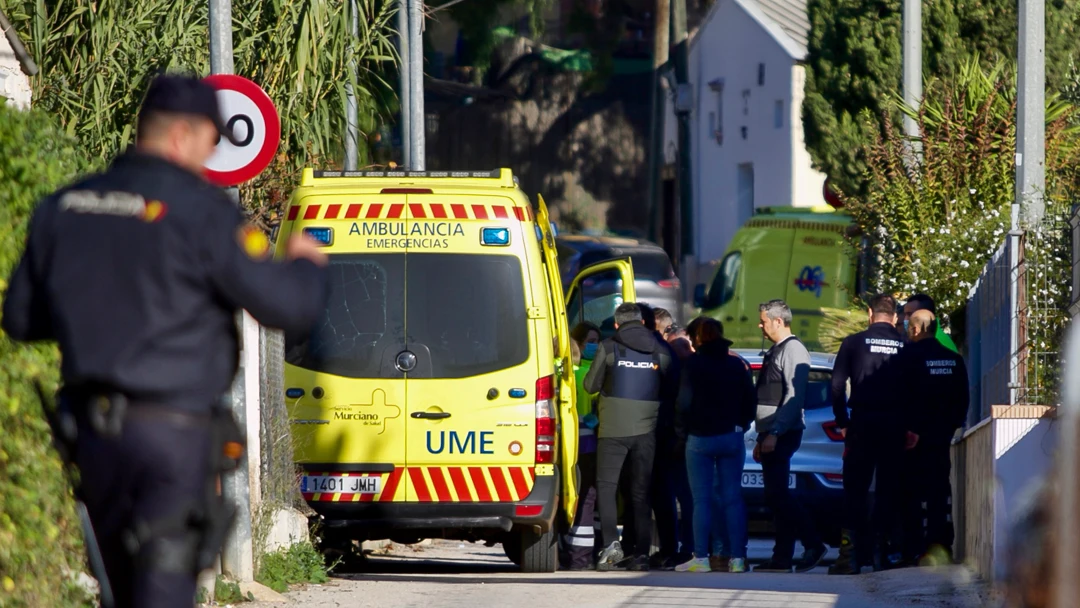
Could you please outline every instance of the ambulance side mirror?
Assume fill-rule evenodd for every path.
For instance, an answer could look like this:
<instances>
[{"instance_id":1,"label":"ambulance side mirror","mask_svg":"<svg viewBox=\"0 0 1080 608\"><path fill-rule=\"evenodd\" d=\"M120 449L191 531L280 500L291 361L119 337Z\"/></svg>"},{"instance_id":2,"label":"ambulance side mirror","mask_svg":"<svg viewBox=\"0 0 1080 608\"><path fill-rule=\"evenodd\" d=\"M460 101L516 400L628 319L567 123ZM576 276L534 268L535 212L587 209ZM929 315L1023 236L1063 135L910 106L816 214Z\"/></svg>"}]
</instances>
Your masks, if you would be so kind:
<instances>
[{"instance_id":1,"label":"ambulance side mirror","mask_svg":"<svg viewBox=\"0 0 1080 608\"><path fill-rule=\"evenodd\" d=\"M704 283L700 283L695 286L693 301L695 308L704 308L706 300L706 287Z\"/></svg>"}]
</instances>

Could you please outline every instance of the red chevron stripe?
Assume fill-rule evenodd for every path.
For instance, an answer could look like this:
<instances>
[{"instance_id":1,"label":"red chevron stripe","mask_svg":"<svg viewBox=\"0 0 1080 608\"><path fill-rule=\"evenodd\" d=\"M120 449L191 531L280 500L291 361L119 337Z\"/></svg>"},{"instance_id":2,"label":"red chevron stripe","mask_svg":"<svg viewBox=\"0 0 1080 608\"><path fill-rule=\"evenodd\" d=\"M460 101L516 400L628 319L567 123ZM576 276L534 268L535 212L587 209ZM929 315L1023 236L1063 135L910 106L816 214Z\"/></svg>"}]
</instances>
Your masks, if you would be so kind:
<instances>
[{"instance_id":1,"label":"red chevron stripe","mask_svg":"<svg viewBox=\"0 0 1080 608\"><path fill-rule=\"evenodd\" d=\"M510 492L500 467L489 467L489 473L491 474L492 480L498 493L499 500L503 502L512 502L513 498Z\"/></svg>"},{"instance_id":2,"label":"red chevron stripe","mask_svg":"<svg viewBox=\"0 0 1080 608\"><path fill-rule=\"evenodd\" d=\"M319 205L310 205L305 209L304 218L306 220L312 220L318 218L319 211L321 206Z\"/></svg>"},{"instance_id":3,"label":"red chevron stripe","mask_svg":"<svg viewBox=\"0 0 1080 608\"><path fill-rule=\"evenodd\" d=\"M341 204L331 204L327 206L326 211L324 215L324 219L337 219L341 209Z\"/></svg>"},{"instance_id":4,"label":"red chevron stripe","mask_svg":"<svg viewBox=\"0 0 1080 608\"><path fill-rule=\"evenodd\" d=\"M287 215L289 221L295 221L299 214L300 206L294 205L289 207L288 213L288 217Z\"/></svg>"},{"instance_id":5,"label":"red chevron stripe","mask_svg":"<svg viewBox=\"0 0 1080 608\"><path fill-rule=\"evenodd\" d=\"M510 475L518 494L519 500L523 499L529 494L530 488L520 467L509 467Z\"/></svg>"},{"instance_id":6,"label":"red chevron stripe","mask_svg":"<svg viewBox=\"0 0 1080 608\"><path fill-rule=\"evenodd\" d=\"M508 219L508 214L505 207L501 206L493 206L494 216L499 219Z\"/></svg>"},{"instance_id":7,"label":"red chevron stripe","mask_svg":"<svg viewBox=\"0 0 1080 608\"><path fill-rule=\"evenodd\" d=\"M461 467L452 467L448 469L450 477L458 495L459 501L464 502L469 502L474 501L463 473Z\"/></svg>"},{"instance_id":8,"label":"red chevron stripe","mask_svg":"<svg viewBox=\"0 0 1080 608\"><path fill-rule=\"evenodd\" d=\"M474 215L476 219L488 219L488 215L486 209L483 205L472 205L472 210Z\"/></svg>"},{"instance_id":9,"label":"red chevron stripe","mask_svg":"<svg viewBox=\"0 0 1080 608\"><path fill-rule=\"evenodd\" d=\"M362 205L358 204L350 204L347 209L345 216L345 219L357 219L359 216L361 211Z\"/></svg>"},{"instance_id":10,"label":"red chevron stripe","mask_svg":"<svg viewBox=\"0 0 1080 608\"><path fill-rule=\"evenodd\" d=\"M454 218L459 219L469 219L464 205L460 204L452 204L451 207Z\"/></svg>"},{"instance_id":11,"label":"red chevron stripe","mask_svg":"<svg viewBox=\"0 0 1080 608\"><path fill-rule=\"evenodd\" d=\"M408 470L414 491L416 494L420 502L431 502L431 496L427 487L423 472L421 468L409 468Z\"/></svg>"},{"instance_id":12,"label":"red chevron stripe","mask_svg":"<svg viewBox=\"0 0 1080 608\"><path fill-rule=\"evenodd\" d=\"M482 502L491 502L492 498L490 492L487 481L480 467L470 467L469 472L478 495L478 500Z\"/></svg>"},{"instance_id":13,"label":"red chevron stripe","mask_svg":"<svg viewBox=\"0 0 1080 608\"><path fill-rule=\"evenodd\" d=\"M399 219L401 216L404 209L404 204L391 204L388 215L388 219Z\"/></svg>"},{"instance_id":14,"label":"red chevron stripe","mask_svg":"<svg viewBox=\"0 0 1080 608\"><path fill-rule=\"evenodd\" d=\"M429 467L428 470L439 501L446 502L452 502L453 498L450 492L441 468L439 467Z\"/></svg>"},{"instance_id":15,"label":"red chevron stripe","mask_svg":"<svg viewBox=\"0 0 1080 608\"><path fill-rule=\"evenodd\" d=\"M389 474L384 487L380 497L380 502L392 502L401 478L403 476L404 468L395 467L394 471Z\"/></svg>"},{"instance_id":16,"label":"red chevron stripe","mask_svg":"<svg viewBox=\"0 0 1080 608\"><path fill-rule=\"evenodd\" d=\"M433 218L442 219L447 218L447 214L444 205L439 203L434 203L430 205Z\"/></svg>"},{"instance_id":17,"label":"red chevron stripe","mask_svg":"<svg viewBox=\"0 0 1080 608\"><path fill-rule=\"evenodd\" d=\"M377 219L381 214L382 209L383 205L378 203L374 203L369 206L366 216L367 219Z\"/></svg>"},{"instance_id":18,"label":"red chevron stripe","mask_svg":"<svg viewBox=\"0 0 1080 608\"><path fill-rule=\"evenodd\" d=\"M533 467L529 467L528 469L530 476L533 481L535 481L536 475L535 468Z\"/></svg>"},{"instance_id":19,"label":"red chevron stripe","mask_svg":"<svg viewBox=\"0 0 1080 608\"><path fill-rule=\"evenodd\" d=\"M410 204L409 206L411 215L417 219L426 219L424 205L420 204Z\"/></svg>"},{"instance_id":20,"label":"red chevron stripe","mask_svg":"<svg viewBox=\"0 0 1080 608\"><path fill-rule=\"evenodd\" d=\"M525 210L519 207L514 207L514 213L518 220L523 222L526 221L526 217Z\"/></svg>"}]
</instances>

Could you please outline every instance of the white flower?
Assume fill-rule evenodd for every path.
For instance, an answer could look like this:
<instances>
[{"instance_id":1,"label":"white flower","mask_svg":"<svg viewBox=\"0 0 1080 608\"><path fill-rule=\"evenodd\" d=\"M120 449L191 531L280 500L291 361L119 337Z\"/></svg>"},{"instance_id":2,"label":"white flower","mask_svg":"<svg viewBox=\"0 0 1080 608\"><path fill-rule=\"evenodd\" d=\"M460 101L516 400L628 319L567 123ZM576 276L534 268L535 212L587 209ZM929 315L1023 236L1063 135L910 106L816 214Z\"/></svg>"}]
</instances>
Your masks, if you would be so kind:
<instances>
[{"instance_id":1,"label":"white flower","mask_svg":"<svg viewBox=\"0 0 1080 608\"><path fill-rule=\"evenodd\" d=\"M963 259L960 263L961 267L966 269L966 268L970 267L970 263L968 261L964 260Z\"/></svg>"},{"instance_id":2,"label":"white flower","mask_svg":"<svg viewBox=\"0 0 1080 608\"><path fill-rule=\"evenodd\" d=\"M970 190L969 188L969 193L972 195L976 194L976 189L972 188Z\"/></svg>"}]
</instances>

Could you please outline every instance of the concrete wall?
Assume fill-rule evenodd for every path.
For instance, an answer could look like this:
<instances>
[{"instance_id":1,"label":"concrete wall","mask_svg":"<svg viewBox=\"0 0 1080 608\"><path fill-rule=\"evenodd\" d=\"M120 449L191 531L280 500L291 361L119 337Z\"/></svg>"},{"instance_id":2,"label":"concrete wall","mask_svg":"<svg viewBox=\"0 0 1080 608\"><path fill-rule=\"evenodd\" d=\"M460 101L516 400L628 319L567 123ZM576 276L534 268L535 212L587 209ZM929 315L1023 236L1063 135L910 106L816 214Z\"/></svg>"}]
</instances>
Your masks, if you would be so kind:
<instances>
[{"instance_id":1,"label":"concrete wall","mask_svg":"<svg viewBox=\"0 0 1080 608\"><path fill-rule=\"evenodd\" d=\"M31 102L32 92L29 79L24 73L18 60L11 48L6 36L0 34L0 97L4 97L8 105L24 109L28 108Z\"/></svg>"},{"instance_id":2,"label":"concrete wall","mask_svg":"<svg viewBox=\"0 0 1080 608\"><path fill-rule=\"evenodd\" d=\"M993 406L991 417L965 432L963 439L954 445L952 453L953 466L954 520L956 528L955 556L970 566L985 580L1000 579L1003 574L1009 532L1015 525L1017 512L1050 469L1056 443L1056 432L1054 428L1054 408L1042 406Z\"/></svg>"}]
</instances>

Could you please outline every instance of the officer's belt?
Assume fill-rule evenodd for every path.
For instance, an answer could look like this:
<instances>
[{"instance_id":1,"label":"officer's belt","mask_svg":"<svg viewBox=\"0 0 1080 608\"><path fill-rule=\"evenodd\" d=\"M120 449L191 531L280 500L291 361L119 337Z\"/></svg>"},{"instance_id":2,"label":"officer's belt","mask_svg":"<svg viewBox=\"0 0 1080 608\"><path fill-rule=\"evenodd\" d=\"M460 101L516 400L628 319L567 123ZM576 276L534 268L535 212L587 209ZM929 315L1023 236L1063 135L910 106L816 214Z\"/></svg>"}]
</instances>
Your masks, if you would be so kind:
<instances>
[{"instance_id":1,"label":"officer's belt","mask_svg":"<svg viewBox=\"0 0 1080 608\"><path fill-rule=\"evenodd\" d=\"M85 387L64 387L61 394L63 400L69 400L74 405L86 406L73 408L76 419L94 426L92 418L93 408L104 400L109 402L108 410L117 409L111 412L114 424L126 420L150 420L164 422L178 428L205 428L211 423L212 417L210 411L192 411L162 404L150 399L139 397L101 386Z\"/></svg>"}]
</instances>

